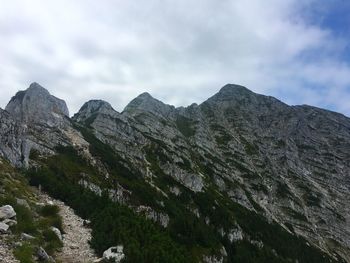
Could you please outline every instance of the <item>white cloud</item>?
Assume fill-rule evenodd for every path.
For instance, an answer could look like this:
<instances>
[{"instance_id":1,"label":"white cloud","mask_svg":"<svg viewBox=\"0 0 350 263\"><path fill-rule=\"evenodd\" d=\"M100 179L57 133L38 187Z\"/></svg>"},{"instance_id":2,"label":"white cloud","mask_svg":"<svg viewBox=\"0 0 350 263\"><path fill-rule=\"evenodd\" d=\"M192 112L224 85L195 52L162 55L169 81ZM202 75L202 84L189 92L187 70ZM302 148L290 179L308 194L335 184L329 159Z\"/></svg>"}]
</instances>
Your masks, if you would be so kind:
<instances>
[{"instance_id":1,"label":"white cloud","mask_svg":"<svg viewBox=\"0 0 350 263\"><path fill-rule=\"evenodd\" d=\"M176 1L164 0L135 1L107 0L96 1L40 0L0 0L0 104L2 108L17 90L26 88L30 82L37 81L56 95L66 100L73 114L87 99L98 98L107 99L117 110L122 110L126 103L143 91L147 91L162 100L179 106L201 101L212 95L225 83L240 83L255 91L277 96L291 103L307 103L328 107L350 114L350 109L342 98L349 97L348 89L350 80L350 67L338 58L348 40L334 37L331 31L310 23L304 16L313 0L269 0L265 1L255 0L218 1L212 0L180 0Z\"/></svg>"}]
</instances>

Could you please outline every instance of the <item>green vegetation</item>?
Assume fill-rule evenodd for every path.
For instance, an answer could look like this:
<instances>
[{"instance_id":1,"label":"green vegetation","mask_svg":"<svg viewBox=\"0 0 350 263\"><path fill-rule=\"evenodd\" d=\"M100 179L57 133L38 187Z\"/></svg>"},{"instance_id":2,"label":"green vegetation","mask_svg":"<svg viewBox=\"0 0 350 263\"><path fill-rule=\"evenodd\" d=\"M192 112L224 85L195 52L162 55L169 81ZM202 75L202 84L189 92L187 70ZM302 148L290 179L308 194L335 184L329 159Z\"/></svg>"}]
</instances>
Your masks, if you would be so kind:
<instances>
[{"instance_id":1,"label":"green vegetation","mask_svg":"<svg viewBox=\"0 0 350 263\"><path fill-rule=\"evenodd\" d=\"M228 262L288 262L297 260L301 262L332 262L316 248L307 246L305 240L289 233L275 223L269 224L263 216L248 210L234 202L224 193L220 193L213 184L209 184L205 192L195 193L190 191L170 177L164 174L159 164L169 161L163 151L166 146L156 141L144 149L152 170L156 176L153 182L170 197L166 197L150 185L146 183L138 171L133 170L132 165L116 153L111 148L95 138L90 131L81 129L85 138L90 144L90 152L105 165L110 175L107 179L101 177L95 169L88 164L71 148L58 148L59 154L43 161L43 167L38 170L30 170L28 174L33 185L41 184L51 195L62 200L72 207L80 216L91 220L92 234L91 246L100 254L107 248L120 244L125 245L126 262L199 262L203 254L211 255L217 254L223 244L228 254ZM84 178L97 183L102 187L111 188L116 183L133 192L130 202L135 205L141 204L150 206L157 211L167 213L170 218L170 223L166 229L159 226L137 214L127 207L110 201L105 193L100 197L77 184L81 178L84 173ZM232 244L228 241L227 236L221 236L218 230L222 228L226 234L236 223L240 225L246 235L249 235L251 239L263 242L264 246L260 248L245 240ZM197 156L196 164L200 167L201 171L211 179L215 172ZM169 190L174 185L182 191L180 196L174 197ZM199 219L190 211L189 207L198 209L200 216ZM44 214L50 217L50 208L45 208ZM185 161L181 164L186 168L191 164ZM46 233L45 238L52 241L50 233ZM254 206L259 212L259 206L251 199ZM216 161L214 156L210 156L212 161ZM247 173L251 173L249 169L244 167Z\"/></svg>"},{"instance_id":2,"label":"green vegetation","mask_svg":"<svg viewBox=\"0 0 350 263\"><path fill-rule=\"evenodd\" d=\"M15 249L14 252L15 257L22 263L34 263L34 259L33 261L32 256L34 253L34 249L33 245L28 242L26 242L21 246Z\"/></svg>"},{"instance_id":3,"label":"green vegetation","mask_svg":"<svg viewBox=\"0 0 350 263\"><path fill-rule=\"evenodd\" d=\"M221 146L227 146L228 143L232 140L232 136L226 133L221 134L220 136L216 136L215 139L218 145Z\"/></svg>"},{"instance_id":4,"label":"green vegetation","mask_svg":"<svg viewBox=\"0 0 350 263\"><path fill-rule=\"evenodd\" d=\"M289 198L293 196L287 184L283 183L278 181L277 183L277 187L276 192L277 197L282 198Z\"/></svg>"},{"instance_id":5,"label":"green vegetation","mask_svg":"<svg viewBox=\"0 0 350 263\"><path fill-rule=\"evenodd\" d=\"M106 194L100 197L76 184L70 177L66 176L64 169L59 176L46 168L36 171L29 171L30 180L33 185L41 184L43 188L56 198L60 198L73 208L80 216L91 220L91 226L93 230L91 244L98 254L100 254L109 247L121 244L125 245L126 262L186 262L186 251L182 246L174 242L164 230L142 217L137 215L127 207L114 203L107 198Z\"/></svg>"},{"instance_id":6,"label":"green vegetation","mask_svg":"<svg viewBox=\"0 0 350 263\"><path fill-rule=\"evenodd\" d=\"M251 156L251 155L255 155L259 153L259 149L257 144L255 142L255 144L250 142L242 136L240 136L241 141L243 142L246 153Z\"/></svg>"},{"instance_id":7,"label":"green vegetation","mask_svg":"<svg viewBox=\"0 0 350 263\"><path fill-rule=\"evenodd\" d=\"M21 238L21 234L25 233L33 236L35 238L25 242L14 250L15 257L22 263L30 263L35 262L31 259L33 254L39 246L43 247L49 255L53 255L58 249L62 247L62 243L55 234L49 229L54 226L62 230L61 218L58 213L58 208L54 206L41 206L34 204L37 202L36 195L28 185L27 181L23 174L8 165L8 164L4 162L0 164L0 188L5 189L0 194L0 206L5 205L11 205L14 209L16 213L16 218L17 224L10 227L13 234L13 240L18 242ZM18 202L16 198L20 198L23 202ZM25 200L28 204L22 204Z\"/></svg>"},{"instance_id":8,"label":"green vegetation","mask_svg":"<svg viewBox=\"0 0 350 263\"><path fill-rule=\"evenodd\" d=\"M309 192L307 193L302 197L305 199L308 206L312 206L321 208L321 195L319 194L315 194L317 193L312 194Z\"/></svg>"}]
</instances>

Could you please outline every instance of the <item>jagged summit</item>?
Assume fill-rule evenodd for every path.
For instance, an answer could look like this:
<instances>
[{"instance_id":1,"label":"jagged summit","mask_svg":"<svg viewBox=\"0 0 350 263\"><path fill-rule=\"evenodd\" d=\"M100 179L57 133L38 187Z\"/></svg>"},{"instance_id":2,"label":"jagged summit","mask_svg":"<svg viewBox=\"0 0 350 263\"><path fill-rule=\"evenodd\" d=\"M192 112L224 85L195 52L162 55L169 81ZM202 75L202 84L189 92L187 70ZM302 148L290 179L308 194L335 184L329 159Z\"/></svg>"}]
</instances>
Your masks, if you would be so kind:
<instances>
[{"instance_id":1,"label":"jagged summit","mask_svg":"<svg viewBox=\"0 0 350 263\"><path fill-rule=\"evenodd\" d=\"M175 109L175 107L170 105L165 104L162 102L152 97L149 93L145 92L144 92L131 101L125 108L123 112L124 114L133 115L131 116L136 115L140 112L148 112L156 115L167 116Z\"/></svg>"},{"instance_id":2,"label":"jagged summit","mask_svg":"<svg viewBox=\"0 0 350 263\"><path fill-rule=\"evenodd\" d=\"M112 115L119 114L118 112L114 110L110 103L107 102L103 100L91 100L87 102L80 108L80 110L73 117L74 120L79 122L84 121L96 114L103 114Z\"/></svg>"},{"instance_id":3,"label":"jagged summit","mask_svg":"<svg viewBox=\"0 0 350 263\"><path fill-rule=\"evenodd\" d=\"M253 92L247 88L241 85L235 84L226 84L226 85L222 87L218 93L219 94L223 95L240 94L246 93L248 94L252 94Z\"/></svg>"},{"instance_id":4,"label":"jagged summit","mask_svg":"<svg viewBox=\"0 0 350 263\"><path fill-rule=\"evenodd\" d=\"M145 92L141 93L138 97L137 95L137 98L150 99L150 100L154 99L151 94L147 92Z\"/></svg>"},{"instance_id":5,"label":"jagged summit","mask_svg":"<svg viewBox=\"0 0 350 263\"><path fill-rule=\"evenodd\" d=\"M102 100L89 100L88 102L84 103L84 104L79 111L79 112L89 110L91 113L103 110L113 110L114 112L113 106L112 108L111 104L106 101Z\"/></svg>"},{"instance_id":6,"label":"jagged summit","mask_svg":"<svg viewBox=\"0 0 350 263\"><path fill-rule=\"evenodd\" d=\"M49 93L46 89L36 82L32 82L34 83L31 83L28 89L27 90L27 91L31 90L35 90L43 92Z\"/></svg>"},{"instance_id":7,"label":"jagged summit","mask_svg":"<svg viewBox=\"0 0 350 263\"><path fill-rule=\"evenodd\" d=\"M66 103L62 100L52 95L44 88L40 85L34 81L27 90L17 92L15 96L11 98L10 102L8 104L5 109L7 111L11 114L13 118L22 122L31 123L45 123L50 126L56 126L62 121L63 117L69 116L69 112Z\"/></svg>"},{"instance_id":8,"label":"jagged summit","mask_svg":"<svg viewBox=\"0 0 350 263\"><path fill-rule=\"evenodd\" d=\"M179 253L188 255L185 259L172 261L167 258L160 258L160 262L301 262L350 262L350 210L348 204L350 189L349 179L350 169L350 119L332 112L306 106L289 106L272 97L257 94L241 86L229 84L221 88L219 92L201 104L175 108L154 98L148 93L143 93L129 103L122 114L115 111L109 103L101 100L87 101L72 119L64 118L68 112L64 102L52 96L37 83L33 83L27 90L18 92L7 106L8 112L0 110L0 156L19 167L35 167L37 182L46 184L53 194L62 194L63 198L88 215L86 219L94 218L92 244L103 247L110 233L119 233L128 239L122 240L127 256L133 263L141 260L131 260L134 252L137 257L154 259L150 255L173 255L168 249L180 245ZM154 227L138 228L141 232L129 231L132 221L139 227L149 221L135 221L135 216L149 219L165 229L162 234L170 234L163 238ZM145 240L153 240L160 236L160 243L151 247L141 247ZM127 218L119 220L119 208L133 209L135 213L126 212ZM94 198L89 198L88 192L103 196L100 203ZM120 241L117 237L111 244L118 245ZM116 218L110 212L117 208ZM69 146L68 151L56 146ZM113 203L110 208L107 196ZM89 191L79 191L83 187Z\"/></svg>"},{"instance_id":9,"label":"jagged summit","mask_svg":"<svg viewBox=\"0 0 350 263\"><path fill-rule=\"evenodd\" d=\"M207 100L222 101L235 100L239 100L247 98L251 98L256 97L262 95L257 94L245 87L240 85L232 84L226 84L226 85L222 87L219 91L210 98Z\"/></svg>"}]
</instances>

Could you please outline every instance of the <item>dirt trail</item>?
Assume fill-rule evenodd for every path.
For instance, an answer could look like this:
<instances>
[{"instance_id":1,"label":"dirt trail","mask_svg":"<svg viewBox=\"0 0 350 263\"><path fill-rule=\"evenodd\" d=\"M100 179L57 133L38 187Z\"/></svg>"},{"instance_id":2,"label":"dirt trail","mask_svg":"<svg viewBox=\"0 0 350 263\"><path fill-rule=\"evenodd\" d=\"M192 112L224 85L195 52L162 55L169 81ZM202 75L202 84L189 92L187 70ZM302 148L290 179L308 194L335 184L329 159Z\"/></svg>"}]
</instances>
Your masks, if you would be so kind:
<instances>
[{"instance_id":1,"label":"dirt trail","mask_svg":"<svg viewBox=\"0 0 350 263\"><path fill-rule=\"evenodd\" d=\"M63 228L65 233L63 235L63 246L62 251L56 254L56 259L62 262L69 263L82 263L93 262L98 259L89 245L89 241L91 238L91 230L83 225L83 219L76 215L73 210L62 202L54 199L45 194L41 193L41 198L42 202L47 203L52 203L60 208L60 212L59 213L62 218L63 222Z\"/></svg>"}]
</instances>

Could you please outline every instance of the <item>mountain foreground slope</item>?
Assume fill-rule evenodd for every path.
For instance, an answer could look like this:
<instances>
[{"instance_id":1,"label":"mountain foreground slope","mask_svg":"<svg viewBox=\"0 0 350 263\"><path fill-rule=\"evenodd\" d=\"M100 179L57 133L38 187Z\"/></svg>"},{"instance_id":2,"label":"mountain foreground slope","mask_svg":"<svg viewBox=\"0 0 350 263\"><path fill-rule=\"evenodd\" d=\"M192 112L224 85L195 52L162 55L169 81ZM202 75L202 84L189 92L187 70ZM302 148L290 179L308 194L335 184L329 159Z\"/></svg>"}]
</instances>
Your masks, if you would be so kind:
<instances>
[{"instance_id":1,"label":"mountain foreground slope","mask_svg":"<svg viewBox=\"0 0 350 263\"><path fill-rule=\"evenodd\" d=\"M51 95L37 83L33 83L27 90L18 92L11 100L4 111L0 109L0 155L14 166L25 170L19 170L31 185L40 186L51 195L69 205L82 217L91 220L92 236L91 245L98 255L110 247L122 245L125 251L124 262L350 262L350 119L340 114L309 106L289 106L274 98L257 94L241 86L229 84L203 103L179 108L165 104L145 92L128 104L120 114L108 102L97 100L87 101L71 119L65 102Z\"/></svg>"}]
</instances>

